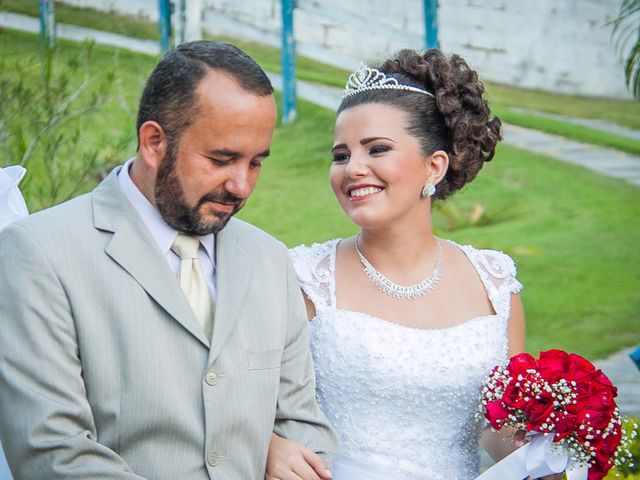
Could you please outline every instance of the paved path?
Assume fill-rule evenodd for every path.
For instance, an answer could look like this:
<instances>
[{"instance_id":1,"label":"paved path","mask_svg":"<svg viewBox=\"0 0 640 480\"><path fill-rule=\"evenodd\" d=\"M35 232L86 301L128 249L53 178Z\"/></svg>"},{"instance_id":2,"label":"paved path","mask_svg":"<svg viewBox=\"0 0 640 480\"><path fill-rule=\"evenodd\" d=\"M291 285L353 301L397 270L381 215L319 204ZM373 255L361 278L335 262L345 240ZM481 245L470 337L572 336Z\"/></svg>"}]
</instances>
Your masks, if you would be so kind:
<instances>
[{"instance_id":1,"label":"paved path","mask_svg":"<svg viewBox=\"0 0 640 480\"><path fill-rule=\"evenodd\" d=\"M155 55L160 53L159 43L155 41L138 39L108 32L95 30L68 24L59 23L56 25L58 38L78 41L82 41L86 39L92 39L98 44L122 48L142 53ZM39 34L40 29L39 24L39 19L34 17L6 12L0 12L0 27L2 27Z\"/></svg>"},{"instance_id":2,"label":"paved path","mask_svg":"<svg viewBox=\"0 0 640 480\"><path fill-rule=\"evenodd\" d=\"M613 149L584 144L566 139L562 137L511 125L504 125L504 142L531 151L547 155L564 161L591 169L604 175L624 179L640 186L640 157L621 152ZM640 373L628 357L629 350L625 350L597 363L620 389L619 403L623 414L640 415ZM58 36L65 39L80 40L90 38L101 44L129 49L137 52L155 55L160 52L157 42L131 38L120 35L70 25L58 24ZM298 93L300 97L323 107L335 110L340 102L341 89L298 80L297 85ZM0 12L0 27L4 27L39 33L39 20L29 16ZM556 115L555 118L630 137L640 140L640 132L634 131L595 120L575 119ZM275 88L281 88L282 80L281 75L269 74Z\"/></svg>"},{"instance_id":3,"label":"paved path","mask_svg":"<svg viewBox=\"0 0 640 480\"><path fill-rule=\"evenodd\" d=\"M605 359L593 363L604 372L618 388L619 394L617 401L621 414L640 417L640 371L631 359L629 355L636 347L632 347L616 353Z\"/></svg>"},{"instance_id":4,"label":"paved path","mask_svg":"<svg viewBox=\"0 0 640 480\"><path fill-rule=\"evenodd\" d=\"M604 175L624 179L640 187L640 157L614 149L587 144L567 139L563 137L517 126L506 124L503 129L504 141L520 148L542 154L590 169Z\"/></svg>"},{"instance_id":5,"label":"paved path","mask_svg":"<svg viewBox=\"0 0 640 480\"><path fill-rule=\"evenodd\" d=\"M640 140L640 131L632 129L600 120L580 118L575 118L563 115L537 111L523 108L510 107L509 110L518 113L556 120L610 133L630 138L636 140Z\"/></svg>"}]
</instances>

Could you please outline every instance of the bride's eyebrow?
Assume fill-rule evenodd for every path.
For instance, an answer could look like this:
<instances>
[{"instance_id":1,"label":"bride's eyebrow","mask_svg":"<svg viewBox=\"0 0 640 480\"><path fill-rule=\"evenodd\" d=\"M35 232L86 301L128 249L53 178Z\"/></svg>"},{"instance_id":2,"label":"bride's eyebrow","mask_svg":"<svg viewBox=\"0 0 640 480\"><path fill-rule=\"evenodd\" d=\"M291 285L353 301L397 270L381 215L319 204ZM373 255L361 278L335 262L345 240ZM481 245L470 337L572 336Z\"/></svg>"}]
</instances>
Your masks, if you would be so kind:
<instances>
[{"instance_id":1,"label":"bride's eyebrow","mask_svg":"<svg viewBox=\"0 0 640 480\"><path fill-rule=\"evenodd\" d=\"M387 137L379 136L377 137L370 137L360 140L360 144L364 146L365 145L372 142L379 140L385 140L389 141L393 143L397 143L392 139Z\"/></svg>"},{"instance_id":2,"label":"bride's eyebrow","mask_svg":"<svg viewBox=\"0 0 640 480\"><path fill-rule=\"evenodd\" d=\"M333 146L331 150L332 152L336 150L343 149L347 149L347 145L344 143L340 144L338 144Z\"/></svg>"},{"instance_id":3,"label":"bride's eyebrow","mask_svg":"<svg viewBox=\"0 0 640 480\"><path fill-rule=\"evenodd\" d=\"M364 146L365 145L369 143L371 143L378 140L385 140L389 141L393 143L397 143L396 141L388 137L381 136L377 136L375 137L369 137L362 139L361 139L359 143ZM342 143L343 144L338 144L332 147L331 151L333 152L334 150L341 149L346 149L348 148L346 144Z\"/></svg>"}]
</instances>

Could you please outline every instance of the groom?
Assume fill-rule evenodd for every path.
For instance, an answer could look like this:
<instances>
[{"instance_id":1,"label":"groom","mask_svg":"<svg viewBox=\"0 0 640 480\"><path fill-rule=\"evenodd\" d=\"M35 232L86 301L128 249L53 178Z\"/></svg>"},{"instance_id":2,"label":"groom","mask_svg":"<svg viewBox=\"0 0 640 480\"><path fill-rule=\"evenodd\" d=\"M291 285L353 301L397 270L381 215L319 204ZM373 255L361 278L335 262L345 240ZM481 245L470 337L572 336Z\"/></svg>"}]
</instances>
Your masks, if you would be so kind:
<instances>
[{"instance_id":1,"label":"groom","mask_svg":"<svg viewBox=\"0 0 640 480\"><path fill-rule=\"evenodd\" d=\"M267 157L277 118L270 80L252 59L232 45L204 41L185 44L166 55L154 69L142 95L137 124L139 155L113 171L93 192L10 225L0 235L0 435L15 479L88 479L247 480L263 478L269 439L272 431L327 455L336 450L335 437L315 402L313 369L308 349L304 306L285 247L261 230L231 217L244 205L255 186L263 162Z\"/></svg>"}]
</instances>

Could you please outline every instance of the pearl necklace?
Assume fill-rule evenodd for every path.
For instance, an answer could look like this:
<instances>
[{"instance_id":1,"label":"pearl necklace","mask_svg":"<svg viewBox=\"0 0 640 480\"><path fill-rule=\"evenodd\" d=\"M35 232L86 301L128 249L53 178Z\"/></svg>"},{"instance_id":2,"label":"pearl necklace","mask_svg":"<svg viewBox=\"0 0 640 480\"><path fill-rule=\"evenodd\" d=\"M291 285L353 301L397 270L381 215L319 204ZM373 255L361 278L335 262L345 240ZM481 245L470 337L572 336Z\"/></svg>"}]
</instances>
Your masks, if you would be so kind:
<instances>
[{"instance_id":1,"label":"pearl necklace","mask_svg":"<svg viewBox=\"0 0 640 480\"><path fill-rule=\"evenodd\" d=\"M427 278L416 284L408 286L398 285L387 278L373 267L360 250L358 241L359 234L355 241L355 247L357 255L364 268L363 270L375 286L381 291L386 294L402 300L410 300L424 295L432 290L437 286L441 276L440 267L441 269L442 253L440 239L435 236L438 246L438 254L435 261L433 271Z\"/></svg>"}]
</instances>

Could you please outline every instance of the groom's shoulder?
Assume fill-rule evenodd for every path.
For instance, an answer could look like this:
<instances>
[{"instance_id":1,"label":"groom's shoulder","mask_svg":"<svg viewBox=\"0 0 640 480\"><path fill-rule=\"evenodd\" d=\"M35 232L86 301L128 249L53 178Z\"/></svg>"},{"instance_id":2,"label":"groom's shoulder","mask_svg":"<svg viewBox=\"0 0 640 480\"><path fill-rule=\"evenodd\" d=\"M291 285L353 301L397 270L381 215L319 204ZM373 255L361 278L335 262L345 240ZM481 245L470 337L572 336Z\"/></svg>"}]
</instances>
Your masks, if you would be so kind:
<instances>
[{"instance_id":1,"label":"groom's shoulder","mask_svg":"<svg viewBox=\"0 0 640 480\"><path fill-rule=\"evenodd\" d=\"M246 248L256 251L263 251L267 253L270 251L278 251L286 254L286 246L279 240L262 229L250 223L234 217L228 223L224 228L223 235L228 236L230 240L238 242Z\"/></svg>"},{"instance_id":2,"label":"groom's shoulder","mask_svg":"<svg viewBox=\"0 0 640 480\"><path fill-rule=\"evenodd\" d=\"M91 218L90 199L88 195L83 195L58 205L36 212L9 225L0 232L0 256L4 263L5 257L17 255L25 257L37 256L37 258L66 258L96 243L91 233L92 228L86 228L83 224L91 225Z\"/></svg>"},{"instance_id":3,"label":"groom's shoulder","mask_svg":"<svg viewBox=\"0 0 640 480\"><path fill-rule=\"evenodd\" d=\"M28 216L15 222L6 229L20 228L28 231L33 234L54 235L58 231L71 231L83 228L84 224L90 227L92 223L91 204L91 194L87 193L66 201L57 205L35 212Z\"/></svg>"}]
</instances>

